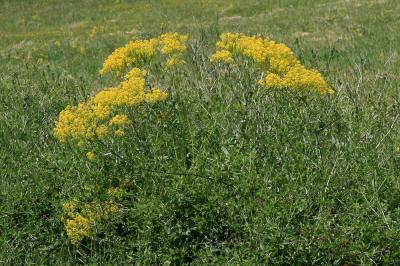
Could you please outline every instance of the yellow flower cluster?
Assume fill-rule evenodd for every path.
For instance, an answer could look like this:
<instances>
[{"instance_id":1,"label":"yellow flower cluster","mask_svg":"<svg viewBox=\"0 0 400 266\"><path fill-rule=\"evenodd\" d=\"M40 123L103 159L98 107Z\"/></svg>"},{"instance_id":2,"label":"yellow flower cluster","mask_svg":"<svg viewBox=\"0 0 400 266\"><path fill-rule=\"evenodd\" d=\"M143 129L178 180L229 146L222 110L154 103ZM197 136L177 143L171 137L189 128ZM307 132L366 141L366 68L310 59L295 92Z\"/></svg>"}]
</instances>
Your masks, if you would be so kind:
<instances>
[{"instance_id":1,"label":"yellow flower cluster","mask_svg":"<svg viewBox=\"0 0 400 266\"><path fill-rule=\"evenodd\" d=\"M165 65L166 68L170 68L174 66L181 65L186 63L181 57L182 53L187 49L186 45L187 37L186 35L181 35L177 33L168 33L161 35L159 38L160 50L161 54L163 54L168 56Z\"/></svg>"},{"instance_id":2,"label":"yellow flower cluster","mask_svg":"<svg viewBox=\"0 0 400 266\"><path fill-rule=\"evenodd\" d=\"M216 45L221 51L226 53L226 51L237 54L240 54L251 58L260 65L264 63L266 59L266 51L264 41L261 37L257 36L247 36L241 33L225 33L220 35L220 41L218 41Z\"/></svg>"},{"instance_id":3,"label":"yellow flower cluster","mask_svg":"<svg viewBox=\"0 0 400 266\"><path fill-rule=\"evenodd\" d=\"M79 214L75 214L75 215L71 217L72 218L66 220L65 224L65 228L69 239L72 244L76 244L82 239L86 236L88 236L89 230L89 220Z\"/></svg>"},{"instance_id":4,"label":"yellow flower cluster","mask_svg":"<svg viewBox=\"0 0 400 266\"><path fill-rule=\"evenodd\" d=\"M95 105L90 102L86 103L80 103L76 106L68 106L61 112L60 112L58 121L56 121L55 127L53 131L56 138L61 142L66 142L70 138L78 143L85 139L90 140L95 138L96 136L97 129L103 126L101 123L109 116L110 112L110 107L103 105ZM97 137L104 137L104 132L100 132L103 133Z\"/></svg>"},{"instance_id":5,"label":"yellow flower cluster","mask_svg":"<svg viewBox=\"0 0 400 266\"><path fill-rule=\"evenodd\" d=\"M234 62L231 51L225 50L217 50L211 57L211 62L216 62L220 61L229 63L233 63Z\"/></svg>"},{"instance_id":6,"label":"yellow flower cluster","mask_svg":"<svg viewBox=\"0 0 400 266\"><path fill-rule=\"evenodd\" d=\"M181 53L185 51L186 50L186 46L185 44L187 40L187 36L185 35L181 35L175 32L176 33L167 33L162 35L158 38L161 46L160 50L162 54L172 54Z\"/></svg>"},{"instance_id":7,"label":"yellow flower cluster","mask_svg":"<svg viewBox=\"0 0 400 266\"><path fill-rule=\"evenodd\" d=\"M125 115L116 115L110 119L109 124L111 126L115 125L118 126L130 125L133 122Z\"/></svg>"},{"instance_id":8,"label":"yellow flower cluster","mask_svg":"<svg viewBox=\"0 0 400 266\"><path fill-rule=\"evenodd\" d=\"M117 87L107 88L95 95L92 100L94 104L110 106L134 106L143 101L145 96L145 81L146 71L142 71L138 68L134 68L126 75L126 79Z\"/></svg>"},{"instance_id":9,"label":"yellow flower cluster","mask_svg":"<svg viewBox=\"0 0 400 266\"><path fill-rule=\"evenodd\" d=\"M100 69L100 74L102 75L110 71L115 71L119 72L123 70L127 66L134 65L140 62L140 61L147 60L153 57L159 40L153 38L148 40L138 40L132 41L127 44L123 47L116 49L105 61L101 70Z\"/></svg>"},{"instance_id":10,"label":"yellow flower cluster","mask_svg":"<svg viewBox=\"0 0 400 266\"><path fill-rule=\"evenodd\" d=\"M109 122L109 126L116 126L119 128L115 131L115 135L118 137L121 137L125 135L125 132L122 128L125 126L131 125L132 123L132 121L125 115L117 115L112 118L111 118Z\"/></svg>"},{"instance_id":11,"label":"yellow flower cluster","mask_svg":"<svg viewBox=\"0 0 400 266\"><path fill-rule=\"evenodd\" d=\"M141 63L153 58L158 50L162 54L167 56L166 69L176 65L184 64L186 62L181 58L181 54L188 48L186 46L187 36L176 33L166 33L156 38L145 40L136 40L130 42L123 47L117 49L106 59L100 72L101 75L111 71L115 71L119 74L125 67L136 66Z\"/></svg>"},{"instance_id":12,"label":"yellow flower cluster","mask_svg":"<svg viewBox=\"0 0 400 266\"><path fill-rule=\"evenodd\" d=\"M95 153L91 151L90 151L86 153L86 156L89 161L93 161L95 158Z\"/></svg>"},{"instance_id":13,"label":"yellow flower cluster","mask_svg":"<svg viewBox=\"0 0 400 266\"><path fill-rule=\"evenodd\" d=\"M90 224L89 220L81 215L76 211L76 203L72 201L62 204L62 208L63 212L59 219L63 222L69 239L72 244L76 244L82 239L89 234L89 230Z\"/></svg>"},{"instance_id":14,"label":"yellow flower cluster","mask_svg":"<svg viewBox=\"0 0 400 266\"><path fill-rule=\"evenodd\" d=\"M119 207L111 200L104 202L95 202L84 204L81 212L78 212L76 206L75 202L67 202L62 205L63 212L60 217L60 219L64 224L65 229L68 237L71 243L75 245L81 241L84 237L89 236L91 229L99 220L104 219L109 219L113 215L119 211Z\"/></svg>"},{"instance_id":15,"label":"yellow flower cluster","mask_svg":"<svg viewBox=\"0 0 400 266\"><path fill-rule=\"evenodd\" d=\"M154 57L158 51L160 55L166 55L166 60L165 67L167 68L185 63L181 56L186 49L187 36L176 33L167 33L155 38L144 40L136 40L129 43L123 47L117 49L106 59L100 72L102 74L112 71L122 72L126 67L133 67L130 71L126 74L123 81L117 86L104 89L98 93L87 102L80 103L76 106L68 106L60 113L54 129L54 135L61 143L71 139L80 146L84 144L86 140L103 139L110 134L110 127L114 128L114 134L120 137L126 134L122 127L131 125L130 121L127 116L115 116L110 119L110 117L117 107L132 107L144 102L152 104L165 100L168 95L168 93L156 88L149 90L145 89L145 79L147 72L136 67L135 66ZM90 160L94 160L94 155L90 154L86 156ZM97 27L92 29L97 32Z\"/></svg>"},{"instance_id":16,"label":"yellow flower cluster","mask_svg":"<svg viewBox=\"0 0 400 266\"><path fill-rule=\"evenodd\" d=\"M61 142L65 142L70 139L79 145L83 145L85 141L97 139L103 139L110 134L110 127L115 128L115 136L123 136L125 132L123 128L132 124L132 121L125 115L116 115L110 118L113 111L118 107L126 106L128 107L137 105L143 102L152 104L164 100L169 94L157 88L147 92L145 89L145 80L146 72L134 67L125 77L125 79L119 86L102 90L87 102L78 104L78 106L68 106L60 114L53 131L56 138ZM87 155L88 160L93 160L94 155Z\"/></svg>"},{"instance_id":17,"label":"yellow flower cluster","mask_svg":"<svg viewBox=\"0 0 400 266\"><path fill-rule=\"evenodd\" d=\"M102 74L112 71L123 71L127 67L132 68L117 86L103 89L88 100L75 106L68 106L60 113L53 130L54 136L62 143L70 141L80 146L89 141L103 139L113 133L119 137L124 136L126 127L133 124L128 115L117 112L143 103L151 105L164 100L168 97L168 93L157 87L146 87L146 81L147 71L135 67L143 61L152 58L157 53L166 59L166 68L185 63L181 56L186 49L187 36L172 33L168 33L154 39L134 41L115 51L107 58L100 72ZM124 180L119 187L109 188L106 192L106 201L96 201L78 206L74 201L64 203L62 207L63 212L60 218L63 223L70 242L76 244L99 229L96 224L102 220L111 218L119 209L115 201L120 199L124 194L123 187L127 185L128 181ZM96 160L96 154L92 151L86 152L86 158L91 161ZM92 186L84 187L90 191Z\"/></svg>"},{"instance_id":18,"label":"yellow flower cluster","mask_svg":"<svg viewBox=\"0 0 400 266\"><path fill-rule=\"evenodd\" d=\"M268 73L265 78L259 81L258 83L269 88L277 88L275 89L290 88L295 89L301 91L309 91L314 92L318 94L334 94L334 90L328 88L325 80L319 72L315 70L309 70L302 66L301 64L290 69L286 74L281 76L278 74L272 73Z\"/></svg>"},{"instance_id":19,"label":"yellow flower cluster","mask_svg":"<svg viewBox=\"0 0 400 266\"><path fill-rule=\"evenodd\" d=\"M233 55L240 55L252 59L265 73L265 77L257 83L268 88L288 88L297 90L314 92L320 94L332 94L335 92L328 87L326 81L318 71L305 68L296 57L292 50L284 44L280 44L268 39L264 39L259 36L247 36L241 33L225 33L220 35L220 39L216 44L218 49L211 57L210 61L223 61L229 63L234 63Z\"/></svg>"}]
</instances>

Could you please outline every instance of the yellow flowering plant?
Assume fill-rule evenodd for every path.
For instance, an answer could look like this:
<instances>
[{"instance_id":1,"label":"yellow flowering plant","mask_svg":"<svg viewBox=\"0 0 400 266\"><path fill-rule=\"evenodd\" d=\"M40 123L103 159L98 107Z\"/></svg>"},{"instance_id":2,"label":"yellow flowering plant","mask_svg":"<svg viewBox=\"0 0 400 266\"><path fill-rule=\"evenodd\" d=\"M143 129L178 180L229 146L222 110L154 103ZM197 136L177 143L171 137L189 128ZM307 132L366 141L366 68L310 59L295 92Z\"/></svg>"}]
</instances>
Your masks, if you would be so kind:
<instances>
[{"instance_id":1,"label":"yellow flowering plant","mask_svg":"<svg viewBox=\"0 0 400 266\"><path fill-rule=\"evenodd\" d=\"M119 207L115 200L121 197L123 192L122 188L111 188L106 192L110 199L101 201L97 200L89 202L79 202L76 200L67 201L62 204L62 211L59 217L64 226L68 238L71 244L75 245L85 238L93 235L99 231L99 226L104 221L110 220L114 216L116 215L120 208Z\"/></svg>"},{"instance_id":2,"label":"yellow flowering plant","mask_svg":"<svg viewBox=\"0 0 400 266\"><path fill-rule=\"evenodd\" d=\"M166 61L164 66L167 68L184 64L186 64L182 57L187 48L186 44L188 36L176 33L165 33L156 38L152 38L147 40L135 40L130 42L124 46L115 50L105 61L99 72L102 76L103 75L109 72L115 72L118 76L124 73L125 68L135 66L139 67L145 64L155 57L164 57Z\"/></svg>"},{"instance_id":3,"label":"yellow flowering plant","mask_svg":"<svg viewBox=\"0 0 400 266\"><path fill-rule=\"evenodd\" d=\"M176 33L166 33L156 38L152 38L147 40L136 40L129 43L123 47L115 50L105 61L100 71L101 75L111 72L115 72L120 75L124 70L129 69L125 75L123 80L116 86L103 89L96 94L86 102L79 103L77 106L67 106L60 114L54 129L54 136L62 143L72 140L77 146L82 146L89 141L103 140L109 136L113 135L121 137L125 134L124 127L131 126L132 122L127 115L117 113L122 108L131 108L139 105L143 103L153 104L164 101L168 97L168 93L158 87L147 88L146 83L147 71L138 67L149 61L157 55L160 57L166 57L165 68L169 69L177 65L186 63L181 57L186 48L187 36ZM124 121L116 122L123 117ZM88 159L92 157L88 155Z\"/></svg>"},{"instance_id":4,"label":"yellow flowering plant","mask_svg":"<svg viewBox=\"0 0 400 266\"><path fill-rule=\"evenodd\" d=\"M135 40L116 50L107 57L100 71L101 76L114 72L117 82L100 90L87 100L76 105L69 105L61 111L53 129L54 136L61 143L71 143L73 147L83 151L82 162L88 170L95 173L82 181L84 188L75 192L80 200L66 201L62 207L61 220L71 244L77 244L86 238L92 238L99 232L104 232L101 224L109 222L123 212L123 199L128 193L128 186L124 186L119 176L109 177L115 166L131 170L135 173L149 170L144 167L135 169L136 164L162 164L169 161L182 163L189 170L195 163L187 147L191 145L196 148L195 137L203 133L199 121L187 121L177 116L177 112L189 112L192 104L196 104L208 112L208 104L224 105L218 99L226 98L233 113L237 113L246 117L253 106L247 106L259 100L259 95L250 90L244 91L250 86L265 92L264 87L278 90L289 89L302 92L310 92L324 95L333 93L320 73L303 66L289 47L258 36L249 36L239 33L226 33L221 35L216 52L209 57L218 71L218 62L235 66L226 71L227 75L238 73L240 86L236 86L239 80L200 73L201 79L212 87L213 82L224 83L220 86L226 89L210 93L210 98L202 98L200 89L198 98L186 92L192 89L185 77L188 69L194 65L185 54L187 50L187 36L176 33L167 33L160 36L143 40ZM191 127L198 127L200 133L193 134L190 144L186 139ZM179 127L178 131L167 132L172 123ZM184 149L175 149L177 141L182 141ZM176 67L188 64L182 71L173 72ZM246 71L235 71L241 67L246 67ZM172 139L174 149L167 146ZM107 173L106 177L99 176L98 172ZM180 87L179 91L170 88L170 86ZM243 63L243 59L248 59L249 64ZM228 150L221 148L228 157ZM232 142L240 138L239 133Z\"/></svg>"},{"instance_id":5,"label":"yellow flowering plant","mask_svg":"<svg viewBox=\"0 0 400 266\"><path fill-rule=\"evenodd\" d=\"M54 135L62 144L71 139L76 145L81 146L88 141L103 140L114 132L119 132L117 135L121 136L120 131L125 127L132 126L132 122L126 114L118 114L118 110L124 107L133 107L146 102L152 104L163 101L167 98L168 93L158 88L146 90L145 85L145 77L147 72L134 67L125 77L125 80L120 83L117 87L106 88L95 95L89 101L78 104L78 106L68 106L60 113L59 118L56 122L54 130Z\"/></svg>"},{"instance_id":6,"label":"yellow flowering plant","mask_svg":"<svg viewBox=\"0 0 400 266\"><path fill-rule=\"evenodd\" d=\"M329 88L325 80L318 71L308 69L300 63L291 49L285 45L281 44L269 39L264 39L260 36L250 36L240 33L222 33L219 40L216 44L217 50L211 57L209 61L213 62L240 63L235 57L243 56L252 60L261 69L263 76L258 82L258 84L267 88L276 89L288 88L304 92L310 92L320 94L333 94L335 91Z\"/></svg>"},{"instance_id":7,"label":"yellow flowering plant","mask_svg":"<svg viewBox=\"0 0 400 266\"><path fill-rule=\"evenodd\" d=\"M73 105L69 105L61 111L53 129L54 136L61 143L72 143L74 147L85 150L85 159L95 165L101 163L102 155L109 153L110 148L106 143L114 143L122 138L135 131L135 119L141 119L141 106L147 105L148 109L155 108L157 103L165 101L168 97L168 92L159 86L152 86L148 84L148 77L151 70L149 63L153 59L159 58L164 69L170 71L176 66L184 64L183 54L186 49L187 36L176 33L167 33L155 38L132 41L123 47L115 50L105 61L100 71L101 76L112 71L122 78L120 82L116 85L102 89L86 101ZM60 219L64 225L67 236L71 244L76 245L86 238L94 236L99 232L102 223L113 218L120 209L117 201L121 200L125 190L124 186L110 186L109 182L103 183L97 183L98 177L85 181L84 189L77 199L66 201L62 206L62 212Z\"/></svg>"}]
</instances>

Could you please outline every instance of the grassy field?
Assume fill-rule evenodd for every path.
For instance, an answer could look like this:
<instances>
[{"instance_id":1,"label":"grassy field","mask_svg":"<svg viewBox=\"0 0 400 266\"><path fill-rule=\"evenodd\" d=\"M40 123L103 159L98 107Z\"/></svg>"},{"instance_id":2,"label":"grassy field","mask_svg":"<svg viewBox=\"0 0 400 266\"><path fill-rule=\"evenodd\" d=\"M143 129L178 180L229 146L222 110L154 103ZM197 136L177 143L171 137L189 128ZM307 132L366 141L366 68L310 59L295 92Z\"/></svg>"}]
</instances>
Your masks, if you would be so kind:
<instances>
[{"instance_id":1,"label":"grassy field","mask_svg":"<svg viewBox=\"0 0 400 266\"><path fill-rule=\"evenodd\" d=\"M275 264L394 265L400 263L400 150L400 59L400 2L396 0L218 0L101 0L71 1L0 0L0 264L10 265L31 264L189 264L264 265ZM188 35L187 67L175 72L156 71L162 85L172 92L166 101L152 108L144 106L131 111L136 117L133 130L121 141L110 141L95 161L88 161L83 150L70 145L62 145L53 137L53 129L59 114L66 106L85 101L103 88L114 84L111 76L99 77L99 70L109 54L132 39L153 37L171 31ZM256 72L251 64L232 69L210 63L209 57L215 50L215 43L222 32L242 32L250 35L257 34L272 38L289 46L305 66L319 70L336 93L330 96L309 96L286 90L268 90L256 85ZM82 204L104 200L104 188L123 186L123 195L118 198L118 212L98 222L94 231L76 244L71 243L62 220L62 204L72 201Z\"/></svg>"}]
</instances>

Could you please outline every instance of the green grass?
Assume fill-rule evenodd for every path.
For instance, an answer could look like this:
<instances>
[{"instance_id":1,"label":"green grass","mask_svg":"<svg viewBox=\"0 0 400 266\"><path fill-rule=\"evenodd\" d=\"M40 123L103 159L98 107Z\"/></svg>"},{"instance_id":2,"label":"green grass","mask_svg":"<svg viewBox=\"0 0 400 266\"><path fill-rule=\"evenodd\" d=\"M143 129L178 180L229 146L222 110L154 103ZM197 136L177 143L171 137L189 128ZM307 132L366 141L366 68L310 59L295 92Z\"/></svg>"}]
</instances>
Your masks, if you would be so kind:
<instances>
[{"instance_id":1,"label":"green grass","mask_svg":"<svg viewBox=\"0 0 400 266\"><path fill-rule=\"evenodd\" d=\"M400 3L395 0L279 0L216 1L206 0L66 1L0 0L0 263L8 265L31 264L184 264L331 264L348 265L397 264L400 260L400 160L395 151L400 142L400 72L399 55ZM88 163L82 151L58 143L51 134L55 121L65 106L86 100L102 88L111 84L111 79L99 77L98 72L104 60L112 51L132 38L148 38L169 31L176 31L189 35L188 67L172 76L157 72L162 82L170 85L173 93L166 102L154 108L140 107L131 112L138 116L137 132L130 132L125 140L110 147L119 155L105 154L100 161ZM269 36L291 47L306 66L318 69L337 92L333 97L312 97L285 91L267 91L256 86L252 67L243 67L232 71L210 64L209 59L219 34L228 31ZM115 185L122 179L129 180L126 194L120 203L123 207L115 217L101 224L98 235L87 238L78 245L70 245L59 216L62 202L75 198L83 202L100 196L89 187L107 187ZM95 38L88 37L94 25L101 30ZM155 123L160 112L168 114L165 122ZM86 52L81 54L78 47L85 47Z\"/></svg>"}]
</instances>

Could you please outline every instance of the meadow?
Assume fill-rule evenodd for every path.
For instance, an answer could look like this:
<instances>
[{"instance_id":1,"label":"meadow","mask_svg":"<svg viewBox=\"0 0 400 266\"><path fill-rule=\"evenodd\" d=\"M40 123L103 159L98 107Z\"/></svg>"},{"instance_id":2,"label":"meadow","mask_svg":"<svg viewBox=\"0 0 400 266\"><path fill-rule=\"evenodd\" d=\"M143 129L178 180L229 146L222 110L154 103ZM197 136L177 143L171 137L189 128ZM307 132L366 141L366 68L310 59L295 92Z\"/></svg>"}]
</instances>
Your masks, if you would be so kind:
<instances>
[{"instance_id":1,"label":"meadow","mask_svg":"<svg viewBox=\"0 0 400 266\"><path fill-rule=\"evenodd\" d=\"M400 2L396 0L136 0L69 0L0 0L0 263L6 265L36 264L177 265L183 264L208 265L395 265L400 263L400 34ZM270 81L257 62L245 54L235 55L235 63L215 59L216 44L228 31L285 44L305 68L317 70L327 88L323 93L285 88L266 88ZM106 67L107 58L118 48L139 40L147 40L137 64L118 69L120 76L112 75L114 60ZM79 116L78 112L101 114L79 122L79 126L102 121L107 126L92 128L81 135L75 128L64 128L63 119ZM130 95L116 96L125 86L138 88L139 99ZM147 59L148 47L161 50L157 56ZM166 48L169 43L177 44L171 55ZM180 65L170 69L167 63Z\"/></svg>"}]
</instances>

